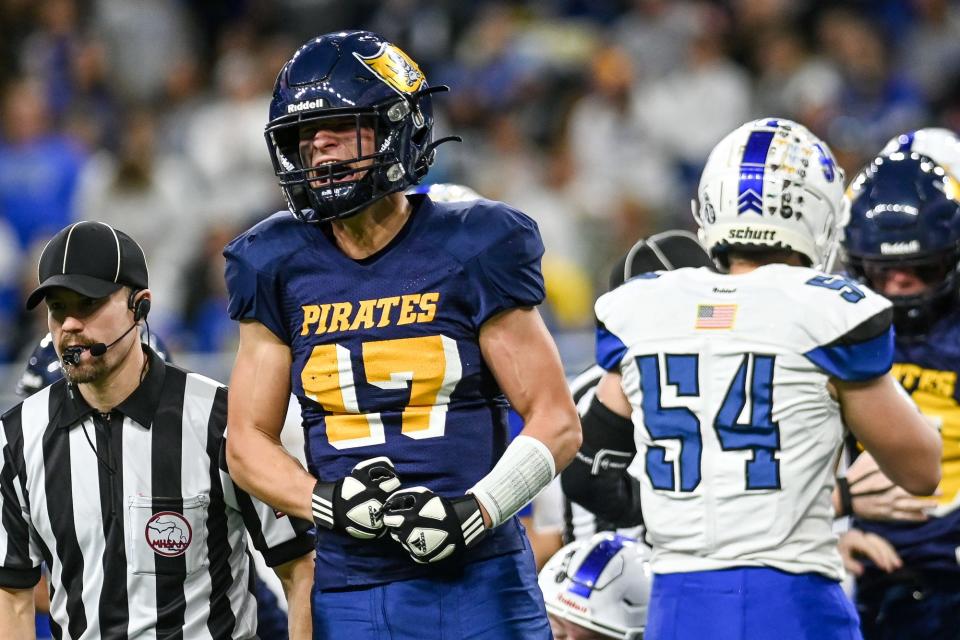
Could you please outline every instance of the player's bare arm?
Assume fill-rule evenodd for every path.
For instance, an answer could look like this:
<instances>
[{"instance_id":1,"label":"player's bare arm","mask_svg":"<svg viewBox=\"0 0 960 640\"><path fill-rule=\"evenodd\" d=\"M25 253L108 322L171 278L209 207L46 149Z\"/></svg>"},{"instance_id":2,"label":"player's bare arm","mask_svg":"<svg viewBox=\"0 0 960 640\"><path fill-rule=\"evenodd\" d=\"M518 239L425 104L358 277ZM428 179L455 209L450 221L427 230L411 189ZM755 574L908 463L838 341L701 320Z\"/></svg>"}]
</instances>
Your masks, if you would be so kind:
<instances>
[{"instance_id":1,"label":"player's bare arm","mask_svg":"<svg viewBox=\"0 0 960 640\"><path fill-rule=\"evenodd\" d=\"M19 589L0 587L0 638L15 638L29 640L36 638L34 617L35 613L33 592L33 588Z\"/></svg>"},{"instance_id":2,"label":"player's bare arm","mask_svg":"<svg viewBox=\"0 0 960 640\"><path fill-rule=\"evenodd\" d=\"M499 313L481 326L479 343L484 357L501 388L513 407L524 420L524 428L520 435L532 438L546 446L553 457L556 473L567 466L581 444L581 433L579 419L565 380L558 352L537 310L532 308L518 308ZM481 502L486 526L491 526L492 520Z\"/></svg>"},{"instance_id":3,"label":"player's bare arm","mask_svg":"<svg viewBox=\"0 0 960 640\"><path fill-rule=\"evenodd\" d=\"M392 464L385 456L363 461L355 467L350 477L365 487L364 491L352 491L349 499L344 498L341 488L346 478L331 482L319 482L283 447L280 436L286 413L290 391L289 374L292 360L290 348L260 322L243 320L240 324L240 342L232 376L228 413L227 460L233 479L243 489L278 510L325 527L345 530L355 537L365 539L376 538L384 532L378 516L369 515L360 523L345 515L352 507L374 496L382 503L388 493L399 486Z\"/></svg>"},{"instance_id":4,"label":"player's bare arm","mask_svg":"<svg viewBox=\"0 0 960 640\"><path fill-rule=\"evenodd\" d=\"M834 511L839 515L853 515L868 520L880 520L922 522L927 521L930 513L938 504L936 499L915 497L889 479L879 468L873 456L867 452L862 452L848 469L844 478L849 496L845 498L840 487L840 478L833 494Z\"/></svg>"},{"instance_id":5,"label":"player's bare arm","mask_svg":"<svg viewBox=\"0 0 960 640\"><path fill-rule=\"evenodd\" d=\"M603 376L598 384L596 394L597 398L611 411L624 418L629 418L631 414L632 409L628 399L623 391L621 384L621 376L616 373L608 372Z\"/></svg>"},{"instance_id":6,"label":"player's bare arm","mask_svg":"<svg viewBox=\"0 0 960 640\"><path fill-rule=\"evenodd\" d=\"M538 439L550 449L558 472L567 466L581 445L581 433L578 415L566 382L557 349L537 309L519 308L503 312L490 319L480 329L480 346L484 357L501 388L515 410L523 417L525 426L520 434Z\"/></svg>"},{"instance_id":7,"label":"player's bare arm","mask_svg":"<svg viewBox=\"0 0 960 640\"><path fill-rule=\"evenodd\" d=\"M280 438L290 394L289 372L291 365L291 350L265 326L255 321L242 321L240 325L240 341L230 383L228 414L227 458L232 478L242 488L273 507L291 515L310 521L313 517L311 509L312 491L316 481L284 448Z\"/></svg>"},{"instance_id":8,"label":"player's bare arm","mask_svg":"<svg viewBox=\"0 0 960 640\"><path fill-rule=\"evenodd\" d=\"M940 461L942 444L939 434L928 424L917 410L897 392L893 378L889 374L863 382L831 381L838 393L845 424L876 460L880 468L893 482L915 495L931 495L940 481Z\"/></svg>"},{"instance_id":9,"label":"player's bare arm","mask_svg":"<svg viewBox=\"0 0 960 640\"><path fill-rule=\"evenodd\" d=\"M309 640L312 636L312 627L310 595L313 584L314 562L314 551L303 556L273 568L281 581L288 606L288 627L290 640Z\"/></svg>"},{"instance_id":10,"label":"player's bare arm","mask_svg":"<svg viewBox=\"0 0 960 640\"><path fill-rule=\"evenodd\" d=\"M857 576L862 576L865 569L862 559L867 559L882 571L889 573L902 567L902 561L893 546L882 537L870 532L864 532L856 528L852 528L842 535L838 542L838 549L846 570Z\"/></svg>"}]
</instances>

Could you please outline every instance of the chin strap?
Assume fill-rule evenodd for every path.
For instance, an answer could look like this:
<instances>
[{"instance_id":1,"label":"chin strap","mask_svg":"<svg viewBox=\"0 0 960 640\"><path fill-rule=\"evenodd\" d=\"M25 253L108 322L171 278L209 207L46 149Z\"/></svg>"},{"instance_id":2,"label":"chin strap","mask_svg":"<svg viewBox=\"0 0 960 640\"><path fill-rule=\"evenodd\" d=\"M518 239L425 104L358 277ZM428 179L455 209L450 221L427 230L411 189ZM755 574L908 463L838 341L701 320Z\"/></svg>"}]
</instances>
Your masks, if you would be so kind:
<instances>
[{"instance_id":1,"label":"chin strap","mask_svg":"<svg viewBox=\"0 0 960 640\"><path fill-rule=\"evenodd\" d=\"M441 138L430 143L424 149L417 167L417 181L425 175L428 168L432 165L435 158L436 148L445 143L454 141L459 142L463 142L460 136L453 135ZM418 109L418 103L423 97L438 93L450 92L450 86L441 84L427 87L414 93L410 99L410 103Z\"/></svg>"},{"instance_id":2,"label":"chin strap","mask_svg":"<svg viewBox=\"0 0 960 640\"><path fill-rule=\"evenodd\" d=\"M424 156L430 156L431 162L432 164L432 157L435 152L435 149L442 144L449 142L463 142L462 137L457 135L451 135L439 139L430 143L424 150Z\"/></svg>"},{"instance_id":3,"label":"chin strap","mask_svg":"<svg viewBox=\"0 0 960 640\"><path fill-rule=\"evenodd\" d=\"M418 176L415 180L419 181L426 174L429 168L434 163L436 152L436 148L442 144L449 142L462 142L462 137L455 135L444 137L432 142L425 147L424 151L421 155L416 172Z\"/></svg>"}]
</instances>

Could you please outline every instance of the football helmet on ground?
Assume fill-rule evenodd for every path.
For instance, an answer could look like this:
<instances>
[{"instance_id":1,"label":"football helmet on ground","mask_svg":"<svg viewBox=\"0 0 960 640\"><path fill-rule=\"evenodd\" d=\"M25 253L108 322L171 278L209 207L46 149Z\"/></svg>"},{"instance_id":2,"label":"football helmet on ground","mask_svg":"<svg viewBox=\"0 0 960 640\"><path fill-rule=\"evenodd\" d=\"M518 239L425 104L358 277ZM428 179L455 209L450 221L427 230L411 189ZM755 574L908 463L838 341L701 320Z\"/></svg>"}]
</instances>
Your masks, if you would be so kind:
<instances>
[{"instance_id":1,"label":"football helmet on ground","mask_svg":"<svg viewBox=\"0 0 960 640\"><path fill-rule=\"evenodd\" d=\"M556 553L541 570L538 581L543 593L548 613L608 637L626 640L640 640L646 623L652 578L649 562L649 548L636 540L610 532L596 534L588 540L568 544Z\"/></svg>"}]
</instances>

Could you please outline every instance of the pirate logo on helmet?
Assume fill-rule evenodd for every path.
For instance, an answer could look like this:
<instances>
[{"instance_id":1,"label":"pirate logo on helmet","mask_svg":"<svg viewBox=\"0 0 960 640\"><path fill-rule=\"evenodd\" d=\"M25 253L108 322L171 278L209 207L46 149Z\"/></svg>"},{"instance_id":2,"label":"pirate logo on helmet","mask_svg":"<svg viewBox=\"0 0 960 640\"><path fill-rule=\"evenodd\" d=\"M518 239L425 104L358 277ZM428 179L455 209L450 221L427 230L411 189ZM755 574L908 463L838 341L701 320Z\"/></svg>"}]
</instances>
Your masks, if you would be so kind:
<instances>
[{"instance_id":1,"label":"pirate logo on helmet","mask_svg":"<svg viewBox=\"0 0 960 640\"><path fill-rule=\"evenodd\" d=\"M415 93L425 83L425 77L415 62L397 46L384 42L375 55L365 57L354 51L354 56L375 75L393 89L402 95Z\"/></svg>"}]
</instances>

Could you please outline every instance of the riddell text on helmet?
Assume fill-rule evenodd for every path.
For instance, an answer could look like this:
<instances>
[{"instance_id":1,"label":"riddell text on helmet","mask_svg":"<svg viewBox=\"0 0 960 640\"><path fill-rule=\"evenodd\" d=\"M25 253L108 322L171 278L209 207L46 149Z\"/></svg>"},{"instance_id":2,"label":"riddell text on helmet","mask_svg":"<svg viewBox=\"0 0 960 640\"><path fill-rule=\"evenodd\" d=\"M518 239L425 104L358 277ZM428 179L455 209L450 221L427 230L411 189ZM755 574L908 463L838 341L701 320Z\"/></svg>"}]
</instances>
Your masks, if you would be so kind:
<instances>
[{"instance_id":1,"label":"riddell text on helmet","mask_svg":"<svg viewBox=\"0 0 960 640\"><path fill-rule=\"evenodd\" d=\"M306 110L318 109L326 107L326 102L321 98L287 105L287 113L294 113Z\"/></svg>"}]
</instances>

